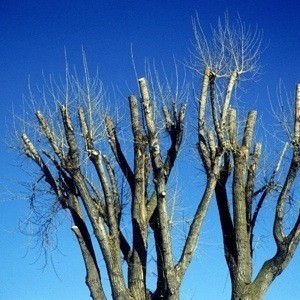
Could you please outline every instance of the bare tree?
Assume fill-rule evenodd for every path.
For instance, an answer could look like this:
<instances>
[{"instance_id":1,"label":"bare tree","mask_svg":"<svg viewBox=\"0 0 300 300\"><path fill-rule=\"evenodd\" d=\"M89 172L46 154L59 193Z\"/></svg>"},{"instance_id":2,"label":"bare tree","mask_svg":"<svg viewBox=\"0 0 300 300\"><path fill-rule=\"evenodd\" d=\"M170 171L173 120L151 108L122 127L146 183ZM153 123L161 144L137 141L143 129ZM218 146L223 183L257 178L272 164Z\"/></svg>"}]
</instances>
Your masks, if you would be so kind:
<instances>
[{"instance_id":1,"label":"bare tree","mask_svg":"<svg viewBox=\"0 0 300 300\"><path fill-rule=\"evenodd\" d=\"M225 255L232 281L232 299L260 299L274 279L280 274L290 260L299 242L299 215L289 232L285 228L286 203L291 199L292 187L299 168L299 141L300 137L299 116L300 90L299 85L297 91L293 134L289 144L291 151L290 166L286 173L283 186L278 181L278 172L287 153L286 146L266 183L260 187L259 161L263 144L254 142L255 111L249 111L245 122L239 122L232 102L239 81L257 73L261 41L261 32L248 30L240 20L235 27L231 27L226 16L225 23L219 22L217 30L212 30L211 40L207 38L196 19L194 26L196 41L193 57L192 68L203 77L198 104L198 138L197 147L205 172L203 193L199 199L178 259L174 256L170 212L168 208L170 197L168 186L183 141L186 105L181 103L177 93L162 94L163 86L158 84L159 96L145 78L138 79L139 95L131 95L128 99L130 121L122 122L103 104L106 92L98 78L91 79L84 56L84 78L83 83L76 74L72 77L67 67L65 84L62 89L51 79L46 89L41 91L41 99L37 100L31 95L33 112L25 114L21 136L21 150L37 167L42 177L33 185L46 184L52 213L51 218L58 208L69 212L73 223L72 229L78 241L86 267L86 281L93 299L106 299L109 291L104 291L101 280L102 269L98 265L99 257L103 258L108 276L113 299L179 299L180 286L195 251L200 229L212 198L215 193L222 229ZM254 229L267 197L273 197L278 192L273 228L277 251L273 258L265 262L258 274L253 278ZM147 281L150 255L155 258L156 276L156 288L151 290ZM120 128L129 126L131 130L126 132L127 140L123 143ZM154 242L154 253L150 254L149 245ZM164 135L169 137L169 143L165 143ZM96 240L91 239L94 233ZM31 120L25 120L28 115Z\"/></svg>"},{"instance_id":2,"label":"bare tree","mask_svg":"<svg viewBox=\"0 0 300 300\"><path fill-rule=\"evenodd\" d=\"M26 112L22 118L22 132L17 131L17 135L21 137L21 152L37 166L41 177L34 184L36 192L38 184L45 184L44 194L50 195L47 199L51 212L46 218L46 222L37 219L42 227L53 219L54 211L61 209L69 212L73 223L72 229L80 246L86 269L86 280L92 299L106 299L108 291L104 291L101 279L103 273L98 264L99 257L103 258L111 289L113 299L179 299L179 291L182 280L194 254L201 226L217 182L217 176L210 176L191 223L187 237L184 241L181 253L176 261L173 250L171 213L169 209L170 194L167 185L181 146L184 132L186 105L179 102L184 95L177 90L171 95L170 85L158 83L157 94L150 89L146 79L142 78L138 80L140 96L131 95L128 99L130 118L127 123L120 121L103 104L106 93L99 79L90 77L84 55L84 79L82 83L76 74L72 77L67 67L65 83L62 89L51 77L46 88L40 90L40 100L31 93L31 111ZM148 288L147 281L150 257L154 257L156 264L156 288L152 291ZM116 129L129 124L131 128L131 134L126 133L128 141L124 144L121 137L122 129ZM150 253L148 244L152 237L155 247L154 253ZM100 248L99 254L92 238L93 233ZM221 161L223 152L216 154L216 160ZM164 142L166 133L169 138L169 143ZM132 151L128 151L128 144L131 144ZM38 234L44 233L46 229L41 229ZM35 205L36 196L30 204ZM131 228L125 231L129 224Z\"/></svg>"},{"instance_id":3,"label":"bare tree","mask_svg":"<svg viewBox=\"0 0 300 300\"><path fill-rule=\"evenodd\" d=\"M299 170L300 156L299 148L300 144L300 85L297 86L295 101L293 129L289 130L290 139L285 145L277 161L272 161L274 168L262 186L261 169L259 163L262 151L262 144L254 141L254 128L257 115L257 111L249 111L245 122L238 121L236 109L232 108L233 93L238 83L238 79L243 79L243 73L257 71L257 63L261 41L261 35L256 31L246 30L244 24L239 21L236 27L230 27L227 17L224 22L219 22L217 30L213 30L210 39L206 38L197 19L194 23L194 29L196 40L193 68L197 70L205 69L199 103L198 122L199 144L199 153L208 178L212 177L217 178L215 192L223 237L225 258L229 269L232 286L232 300L261 299L273 281L285 268L290 261L300 241L300 221L299 206L296 210L294 218L288 213L288 208L293 198L293 186ZM254 277L253 270L254 236L258 218L263 210L264 204L269 196L275 203L273 215L273 235L276 246L275 255L265 262ZM283 166L283 158L289 165L286 170ZM295 220L291 225L286 223Z\"/></svg>"}]
</instances>

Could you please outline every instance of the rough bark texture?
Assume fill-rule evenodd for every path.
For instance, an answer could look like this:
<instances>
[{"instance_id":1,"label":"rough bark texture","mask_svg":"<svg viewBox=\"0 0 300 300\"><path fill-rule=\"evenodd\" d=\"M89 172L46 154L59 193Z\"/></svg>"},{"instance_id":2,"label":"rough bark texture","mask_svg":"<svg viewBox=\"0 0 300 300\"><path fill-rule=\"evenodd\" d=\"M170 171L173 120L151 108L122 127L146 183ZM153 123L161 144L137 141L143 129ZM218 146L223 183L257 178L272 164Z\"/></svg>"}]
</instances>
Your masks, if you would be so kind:
<instances>
[{"instance_id":1,"label":"rough bark texture","mask_svg":"<svg viewBox=\"0 0 300 300\"><path fill-rule=\"evenodd\" d=\"M87 105L76 107L71 106L67 103L59 106L59 115L55 117L62 122L56 126L51 118L40 111L35 114L39 127L39 138L48 146L41 150L35 147L39 145L25 134L22 135L23 151L39 168L52 193L57 197L62 208L69 211L74 223L72 229L79 244L86 269L86 281L93 299L106 299L107 291L102 290L101 273L91 235L94 234L102 255L109 280L113 299L125 300L136 299L179 299L181 282L193 256L197 243L200 229L215 189L224 149L220 145L212 158L205 157L212 168L207 175L206 189L200 200L186 238L180 258L177 262L174 260L168 206L169 196L167 190L168 181L177 158L183 140L186 105L170 101L170 106L163 104L161 108L164 124L164 130L169 137L169 145L162 144L161 133L162 129L158 127L156 118L157 110L154 106L146 79L142 77L139 81L141 98L131 95L129 99L133 160L127 158L121 144L113 118L109 114L103 117L107 139L103 141L104 147L100 146L96 138L95 124L93 118L93 101L90 89L86 89ZM153 231L155 251L157 273L157 285L154 291L149 290L147 283L149 230ZM130 218L123 213L123 190L124 185L130 198ZM202 103L204 107L211 73L208 69L203 90ZM130 223L130 237L123 232L124 223L123 218L127 218ZM109 144L111 152L102 153L101 149L105 149ZM210 136L210 147L213 152L213 138ZM92 233L86 222L91 223ZM205 119L205 113L199 118ZM126 183L120 184L120 178ZM87 215L88 221L82 216ZM123 273L127 269L127 276Z\"/></svg>"},{"instance_id":2,"label":"rough bark texture","mask_svg":"<svg viewBox=\"0 0 300 300\"><path fill-rule=\"evenodd\" d=\"M203 193L198 202L177 262L174 257L168 205L168 182L180 150L184 134L186 105L165 100L155 106L146 78L139 79L140 98L132 94L128 99L131 132L126 132L127 141L131 148L127 154L119 136L119 125L108 113L94 110L102 106L97 102L98 91L91 93L94 86L86 73L86 86L82 86L76 80L67 92L78 89L76 96L67 94L65 104L57 100L57 113L46 115L38 110L36 114L38 140L28 132L21 135L23 153L37 165L50 192L58 202L61 208L69 212L74 224L72 228L78 242L86 268L86 283L94 300L106 300L108 292L103 289L98 259L102 257L108 276L113 300L154 300L159 299L178 300L180 295L180 285L192 259L196 248L200 229L212 198L215 193L222 231L225 256L232 284L232 300L261 299L274 279L282 272L290 261L299 243L300 237L300 214L290 232L284 231L284 220L286 216L286 204L291 194L293 185L300 168L300 85L297 86L295 104L294 129L289 146L293 150L282 187L276 184L276 178L288 146L285 147L264 187L257 187L262 144L254 142L255 111L248 112L242 134L238 129L237 113L230 105L238 79L243 70L236 68L219 76L211 66L205 68L198 106L197 149L205 172ZM263 264L257 275L253 278L253 243L254 229L266 198L274 190L279 191L276 205L273 228L273 234L277 249L275 255ZM150 290L147 284L150 230L153 232L154 251L152 255L156 262L156 290ZM220 90L225 78L227 82L221 95ZM239 64L238 59L231 65ZM223 80L222 85L218 85L219 80ZM94 118L101 123L96 125ZM90 236L95 235L95 242ZM166 145L165 136L169 139Z\"/></svg>"},{"instance_id":3,"label":"rough bark texture","mask_svg":"<svg viewBox=\"0 0 300 300\"><path fill-rule=\"evenodd\" d=\"M259 170L258 166L262 148L260 143L253 144L254 128L256 117L256 111L249 111L242 135L237 132L237 120L235 110L229 109L232 92L238 77L238 72L234 71L228 77L228 82L222 107L218 109L216 102L215 87L219 78L215 75L209 75L209 68L207 68L204 77L198 117L199 141L199 153L208 176L216 167L217 154L223 152L222 160L215 172L218 181L215 185L215 191L223 237L225 258L228 266L232 285L232 300L253 300L262 299L268 288L275 279L285 268L291 259L299 243L299 215L292 229L287 234L284 229L284 220L286 216L286 204L292 193L292 187L299 170L300 164L299 146L300 140L300 85L297 86L295 101L294 131L291 139L292 155L290 159L290 165L286 173L284 182L281 188L276 182L276 175L281 167L283 158L287 149L287 143L285 146L266 185L257 190L257 179ZM265 262L257 275L253 279L253 256L254 248L253 244L254 230L258 216L262 209L265 200L272 190L279 190L275 213L273 228L273 233L277 248L277 252L274 257ZM210 101L213 120L213 129L206 130L204 106ZM230 186L228 182L229 176L232 176ZM230 207L230 201L232 201L232 211ZM204 99L209 96L209 101Z\"/></svg>"}]
</instances>

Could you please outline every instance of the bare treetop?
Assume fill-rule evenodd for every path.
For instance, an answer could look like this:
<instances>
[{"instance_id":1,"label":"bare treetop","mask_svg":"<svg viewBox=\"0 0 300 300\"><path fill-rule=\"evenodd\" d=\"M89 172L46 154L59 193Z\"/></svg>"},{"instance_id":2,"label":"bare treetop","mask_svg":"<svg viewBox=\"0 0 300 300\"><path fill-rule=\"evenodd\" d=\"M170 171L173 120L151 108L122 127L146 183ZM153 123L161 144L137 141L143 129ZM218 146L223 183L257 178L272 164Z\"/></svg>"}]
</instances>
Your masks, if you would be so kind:
<instances>
[{"instance_id":1,"label":"bare treetop","mask_svg":"<svg viewBox=\"0 0 300 300\"><path fill-rule=\"evenodd\" d=\"M261 34L257 29L253 32L238 19L236 25L230 25L227 14L223 23L221 20L208 38L196 17L192 23L196 40L192 69L202 76L197 101L197 118L191 119L197 130L197 135L191 137L192 144L197 146L199 164L203 166L204 176L199 177L202 187L198 193L198 199L186 199L194 205L192 218L187 223L187 232L180 247L172 228L173 215L169 208L171 200L170 181L174 167L179 159L186 130L187 94L179 89L178 76L174 91L166 76L164 82L159 81L156 69L153 77L137 79L139 91L138 95L131 94L128 99L129 116L121 122L113 115L111 107L118 104L105 102L106 91L98 77L92 78L89 73L85 56L83 52L83 81L66 66L65 84L59 85L51 77L45 89L41 89L38 100L30 91L30 110L21 117L21 131L16 130L16 137L22 142L19 151L34 164L40 176L32 185L30 200L32 212L29 219L38 228L36 235L48 239L51 223L58 212L66 212L72 221L72 229L78 242L86 268L86 281L93 299L102 300L107 299L110 292L115 300L156 300L161 299L176 300L180 299L180 286L194 256L203 223L211 202L215 198L221 226L225 257L230 275L232 290L232 300L256 300L261 299L273 281L286 267L292 258L300 241L300 215L298 210L289 228L284 227L288 218L287 209L300 168L300 84L296 89L293 122L293 128L289 129L290 139L273 163L272 170L264 185L260 185L260 161L264 150L261 142L255 140L255 126L258 112L249 110L245 120L239 120L238 108L234 109L231 105L240 76L247 74L255 75L259 68L258 62L261 43ZM259 219L268 197L275 201L272 223L276 253L263 264L257 274L253 274L254 240ZM192 181L189 164L185 163L184 174L180 177ZM106 290L102 282L103 273L108 275L110 290ZM279 183L278 172L282 167L284 158L287 166ZM149 282L150 267L154 266L150 271L156 286L151 290ZM125 142L121 142L121 134L127 137ZM99 259L105 263L100 269Z\"/></svg>"},{"instance_id":2,"label":"bare treetop","mask_svg":"<svg viewBox=\"0 0 300 300\"><path fill-rule=\"evenodd\" d=\"M194 49L192 52L192 57L191 68L195 70L198 74L203 74L203 70L208 66L211 70L213 75L217 77L228 77L235 72L239 75L246 73L256 75L260 68L259 60L261 52L262 34L257 28L253 30L245 25L238 16L236 23L231 23L227 14L225 14L224 20L219 19L216 28L212 26L210 34L205 33L200 21L198 15L193 19L193 27L195 39Z\"/></svg>"}]
</instances>

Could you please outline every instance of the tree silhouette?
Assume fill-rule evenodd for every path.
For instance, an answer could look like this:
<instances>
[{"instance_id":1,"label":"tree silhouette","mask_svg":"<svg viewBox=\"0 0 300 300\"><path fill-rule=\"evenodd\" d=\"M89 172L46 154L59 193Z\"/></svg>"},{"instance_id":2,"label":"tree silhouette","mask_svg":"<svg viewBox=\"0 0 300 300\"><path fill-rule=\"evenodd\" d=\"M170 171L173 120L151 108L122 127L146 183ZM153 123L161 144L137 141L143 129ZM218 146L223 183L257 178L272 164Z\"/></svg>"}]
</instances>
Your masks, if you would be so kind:
<instances>
[{"instance_id":1,"label":"tree silhouette","mask_svg":"<svg viewBox=\"0 0 300 300\"><path fill-rule=\"evenodd\" d=\"M52 213L40 215L41 234L47 234L46 224L50 224L55 211L61 209L69 212L73 223L72 229L80 246L86 269L86 281L93 299L107 299L108 292L103 289L101 278L103 271L99 266L97 256L103 258L108 276L113 299L179 299L181 283L195 252L201 226L214 194L216 198L223 236L225 257L229 269L232 285L232 299L261 299L272 282L283 270L291 259L299 243L300 229L300 215L288 232L285 228L286 206L292 195L292 187L299 169L300 121L300 86L297 87L294 114L294 127L290 141L285 146L265 184L260 186L260 160L263 144L254 141L254 129L257 113L251 110L244 121L238 121L237 112L232 102L238 82L257 72L261 40L259 31L251 32L239 19L235 27L231 27L226 16L224 24L220 21L209 37L205 35L197 19L193 22L196 41L191 68L201 75L202 81L198 100L197 131L198 135L197 148L206 175L202 178L204 186L203 192L197 204L178 258L174 254L172 236L172 221L169 207L170 195L168 188L169 180L180 151L185 130L186 100L171 93L163 94L160 84L156 95L154 86L144 78L138 79L139 95L131 95L128 99L130 118L126 122L121 122L104 103L106 92L98 77L90 78L84 54L84 81L80 80L76 73L71 75L67 66L65 83L62 88L51 79L46 90L41 90L41 100L35 100L31 94L33 114L26 113L35 120L23 120L21 152L37 166L42 177L34 185L45 183ZM277 253L264 263L257 275L253 277L254 230L267 197L277 193L273 232ZM151 290L147 281L150 255L155 259L156 271L156 288ZM284 179L278 180L278 173L284 157L291 162ZM120 137L126 131L126 146ZM154 250L150 254L149 243L154 243ZM167 144L165 140L166 135L170 138ZM101 252L96 251L97 243Z\"/></svg>"}]
</instances>

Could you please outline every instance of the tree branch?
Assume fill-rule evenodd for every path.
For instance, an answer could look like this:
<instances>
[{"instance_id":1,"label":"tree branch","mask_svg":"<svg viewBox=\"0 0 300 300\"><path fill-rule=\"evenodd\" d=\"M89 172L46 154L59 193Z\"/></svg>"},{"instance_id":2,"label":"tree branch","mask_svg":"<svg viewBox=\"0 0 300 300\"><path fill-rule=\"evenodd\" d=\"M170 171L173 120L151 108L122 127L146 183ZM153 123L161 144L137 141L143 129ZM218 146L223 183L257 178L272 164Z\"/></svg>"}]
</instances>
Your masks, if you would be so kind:
<instances>
[{"instance_id":1,"label":"tree branch","mask_svg":"<svg viewBox=\"0 0 300 300\"><path fill-rule=\"evenodd\" d=\"M134 176L132 171L124 155L116 133L115 125L114 125L113 121L109 115L105 119L105 123L108 136L110 145L117 162L125 177L132 191L134 190Z\"/></svg>"}]
</instances>

